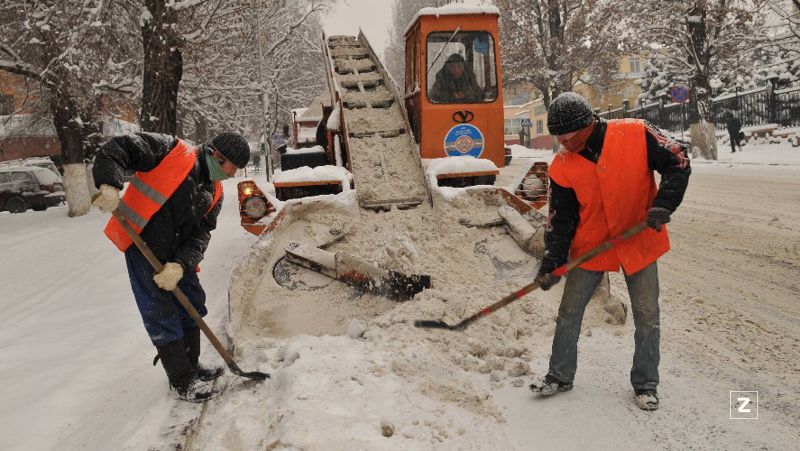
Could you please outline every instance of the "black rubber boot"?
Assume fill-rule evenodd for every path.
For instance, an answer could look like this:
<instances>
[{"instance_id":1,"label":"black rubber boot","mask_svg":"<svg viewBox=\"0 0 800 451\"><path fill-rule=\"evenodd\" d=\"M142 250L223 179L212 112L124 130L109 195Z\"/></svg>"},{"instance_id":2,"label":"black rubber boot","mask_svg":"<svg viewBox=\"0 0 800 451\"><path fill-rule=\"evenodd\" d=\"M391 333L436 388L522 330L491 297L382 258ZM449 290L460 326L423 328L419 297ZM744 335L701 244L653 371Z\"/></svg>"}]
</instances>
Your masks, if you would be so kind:
<instances>
[{"instance_id":1,"label":"black rubber boot","mask_svg":"<svg viewBox=\"0 0 800 451\"><path fill-rule=\"evenodd\" d=\"M184 329L184 340L186 345L187 353L190 363L195 367L197 378L203 381L212 381L221 376L224 372L223 366L207 366L199 363L199 358L201 350L201 344L200 329L195 328L193 329Z\"/></svg>"},{"instance_id":2,"label":"black rubber boot","mask_svg":"<svg viewBox=\"0 0 800 451\"><path fill-rule=\"evenodd\" d=\"M179 340L170 343L162 347L157 347L158 354L169 380L170 388L178 399L193 402L203 402L215 398L220 395L219 391L209 384L197 378L196 369L190 362L184 340Z\"/></svg>"}]
</instances>

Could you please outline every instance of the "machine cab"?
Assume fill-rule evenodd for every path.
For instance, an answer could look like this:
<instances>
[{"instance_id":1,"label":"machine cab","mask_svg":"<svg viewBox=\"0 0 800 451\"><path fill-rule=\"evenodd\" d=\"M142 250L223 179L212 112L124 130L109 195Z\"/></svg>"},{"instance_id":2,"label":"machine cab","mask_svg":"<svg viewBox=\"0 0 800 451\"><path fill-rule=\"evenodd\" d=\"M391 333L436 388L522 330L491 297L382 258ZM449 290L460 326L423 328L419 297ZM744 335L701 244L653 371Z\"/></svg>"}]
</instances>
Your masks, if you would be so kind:
<instances>
[{"instance_id":1,"label":"machine cab","mask_svg":"<svg viewBox=\"0 0 800 451\"><path fill-rule=\"evenodd\" d=\"M404 97L410 123L420 149L421 157L426 159L467 155L490 160L499 168L505 165L501 70L499 62L498 23L499 11L493 7L465 7L458 4L437 8L424 8L417 13L405 32L405 70Z\"/></svg>"}]
</instances>

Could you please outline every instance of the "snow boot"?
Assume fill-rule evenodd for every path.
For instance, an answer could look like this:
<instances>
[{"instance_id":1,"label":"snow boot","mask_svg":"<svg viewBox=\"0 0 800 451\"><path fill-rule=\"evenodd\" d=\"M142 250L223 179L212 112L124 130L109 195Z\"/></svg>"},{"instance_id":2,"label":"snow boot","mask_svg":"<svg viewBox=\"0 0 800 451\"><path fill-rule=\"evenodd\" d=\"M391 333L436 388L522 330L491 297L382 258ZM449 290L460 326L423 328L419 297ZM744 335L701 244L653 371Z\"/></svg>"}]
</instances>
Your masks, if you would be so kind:
<instances>
[{"instance_id":1,"label":"snow boot","mask_svg":"<svg viewBox=\"0 0 800 451\"><path fill-rule=\"evenodd\" d=\"M178 399L191 402L203 402L217 397L221 394L217 389L206 382L197 378L197 371L190 361L187 353L187 349L184 340L178 340L161 347L157 347L158 353L163 366L168 377L171 390Z\"/></svg>"},{"instance_id":2,"label":"snow boot","mask_svg":"<svg viewBox=\"0 0 800 451\"><path fill-rule=\"evenodd\" d=\"M655 389L635 389L635 402L638 407L643 410L654 410L658 409L659 405L659 400L657 392Z\"/></svg>"},{"instance_id":3,"label":"snow boot","mask_svg":"<svg viewBox=\"0 0 800 451\"><path fill-rule=\"evenodd\" d=\"M543 379L543 380L537 383L532 383L529 387L532 392L545 396L549 396L559 392L565 392L570 390L574 387L572 383L565 383L548 374Z\"/></svg>"},{"instance_id":4,"label":"snow boot","mask_svg":"<svg viewBox=\"0 0 800 451\"><path fill-rule=\"evenodd\" d=\"M213 365L207 366L199 363L199 359L201 348L200 328L194 328L192 329L184 329L184 339L186 346L188 357L190 362L196 369L197 378L203 381L212 381L221 376L225 372L222 366Z\"/></svg>"}]
</instances>

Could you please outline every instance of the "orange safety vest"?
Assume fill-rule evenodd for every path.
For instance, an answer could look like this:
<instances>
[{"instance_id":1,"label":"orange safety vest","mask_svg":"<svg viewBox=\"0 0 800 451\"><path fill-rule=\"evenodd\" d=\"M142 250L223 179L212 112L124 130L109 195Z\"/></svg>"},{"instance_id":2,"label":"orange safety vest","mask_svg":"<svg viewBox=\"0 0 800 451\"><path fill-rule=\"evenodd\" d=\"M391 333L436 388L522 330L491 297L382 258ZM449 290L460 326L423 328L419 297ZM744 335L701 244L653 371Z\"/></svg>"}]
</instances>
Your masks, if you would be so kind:
<instances>
[{"instance_id":1,"label":"orange safety vest","mask_svg":"<svg viewBox=\"0 0 800 451\"><path fill-rule=\"evenodd\" d=\"M562 151L556 155L549 169L550 176L557 184L575 190L580 206L580 221L570 251L572 259L579 256L638 223L644 221L657 191L653 174L648 165L646 135L644 122L636 119L609 120L600 158L596 164L577 153ZM621 265L626 274L633 274L643 269L669 250L669 239L665 226L660 233L650 228L579 266L583 269L594 271L618 271Z\"/></svg>"},{"instance_id":2,"label":"orange safety vest","mask_svg":"<svg viewBox=\"0 0 800 451\"><path fill-rule=\"evenodd\" d=\"M139 233L146 227L152 217L166 202L188 175L195 164L197 157L197 152L195 147L187 145L183 140L178 140L177 144L153 170L146 172L136 172L120 202L118 208L128 220L131 226ZM121 251L125 252L132 243L131 239L113 215L108 222L104 231L106 235ZM215 191L212 203L206 214L210 212L222 196L223 191L221 182L215 182L214 187Z\"/></svg>"}]
</instances>

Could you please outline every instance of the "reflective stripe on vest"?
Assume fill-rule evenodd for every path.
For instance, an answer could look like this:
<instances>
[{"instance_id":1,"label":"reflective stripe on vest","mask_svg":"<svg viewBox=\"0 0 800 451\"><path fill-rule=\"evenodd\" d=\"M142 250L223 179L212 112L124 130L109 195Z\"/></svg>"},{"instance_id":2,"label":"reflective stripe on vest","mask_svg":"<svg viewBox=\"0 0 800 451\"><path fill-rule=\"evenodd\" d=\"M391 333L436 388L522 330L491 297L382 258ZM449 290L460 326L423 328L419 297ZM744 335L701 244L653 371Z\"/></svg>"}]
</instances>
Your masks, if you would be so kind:
<instances>
[{"instance_id":1,"label":"reflective stripe on vest","mask_svg":"<svg viewBox=\"0 0 800 451\"><path fill-rule=\"evenodd\" d=\"M645 125L640 119L609 120L600 158L596 164L577 153L561 151L556 155L549 169L550 176L557 184L574 190L580 204L580 221L570 251L570 258L574 258L599 245L645 219L657 191L653 173L648 166ZM668 234L664 226L661 233L649 228L579 267L593 271L618 271L621 265L627 275L633 274L643 269L669 250Z\"/></svg>"},{"instance_id":2,"label":"reflective stripe on vest","mask_svg":"<svg viewBox=\"0 0 800 451\"><path fill-rule=\"evenodd\" d=\"M146 172L137 172L125 192L118 207L139 234L145 227L151 218L166 202L188 175L194 166L197 158L196 148L189 146L182 140L178 140L177 144L153 170ZM133 243L117 220L112 215L104 231L110 240L123 252Z\"/></svg>"}]
</instances>

